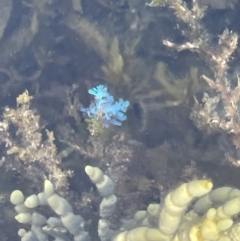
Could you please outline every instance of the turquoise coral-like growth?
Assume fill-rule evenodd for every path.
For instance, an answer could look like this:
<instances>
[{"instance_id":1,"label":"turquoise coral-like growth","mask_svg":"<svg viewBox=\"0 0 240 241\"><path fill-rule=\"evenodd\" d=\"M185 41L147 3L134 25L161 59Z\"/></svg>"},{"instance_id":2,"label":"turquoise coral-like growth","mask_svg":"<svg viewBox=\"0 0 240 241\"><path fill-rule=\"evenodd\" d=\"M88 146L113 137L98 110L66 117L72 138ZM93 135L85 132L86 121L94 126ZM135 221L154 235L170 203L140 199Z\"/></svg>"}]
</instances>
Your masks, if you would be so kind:
<instances>
[{"instance_id":1,"label":"turquoise coral-like growth","mask_svg":"<svg viewBox=\"0 0 240 241\"><path fill-rule=\"evenodd\" d=\"M88 117L89 117L96 120L101 123L104 127L108 128L111 125L115 125L120 126L122 125L122 121L125 121L127 117L126 117L125 113L130 103L129 101L126 101L121 98L117 101L114 100L113 96L109 94L107 89L104 85L100 85L89 90L88 93L94 96L95 100L92 102L88 108L81 108L80 110L83 112L87 113Z\"/></svg>"}]
</instances>

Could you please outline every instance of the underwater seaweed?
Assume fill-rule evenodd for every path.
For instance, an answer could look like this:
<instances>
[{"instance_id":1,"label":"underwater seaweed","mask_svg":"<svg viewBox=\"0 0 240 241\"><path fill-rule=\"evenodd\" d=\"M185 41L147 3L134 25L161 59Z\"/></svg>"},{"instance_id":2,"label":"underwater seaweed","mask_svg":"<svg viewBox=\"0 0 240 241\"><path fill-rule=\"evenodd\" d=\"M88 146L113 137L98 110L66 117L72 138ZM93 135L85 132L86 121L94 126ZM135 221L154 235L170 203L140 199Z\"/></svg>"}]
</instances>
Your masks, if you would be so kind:
<instances>
[{"instance_id":1,"label":"underwater seaweed","mask_svg":"<svg viewBox=\"0 0 240 241\"><path fill-rule=\"evenodd\" d=\"M114 97L108 93L107 87L103 85L99 85L99 86L92 88L87 92L95 97L95 99L88 108L81 108L80 110L83 112L87 113L88 117L94 119L99 122L103 125L103 127L107 128L111 125L115 125L120 126L122 125L122 121L125 121L127 117L126 117L125 113L130 103L129 101L124 101L121 97L118 101L114 101Z\"/></svg>"}]
</instances>

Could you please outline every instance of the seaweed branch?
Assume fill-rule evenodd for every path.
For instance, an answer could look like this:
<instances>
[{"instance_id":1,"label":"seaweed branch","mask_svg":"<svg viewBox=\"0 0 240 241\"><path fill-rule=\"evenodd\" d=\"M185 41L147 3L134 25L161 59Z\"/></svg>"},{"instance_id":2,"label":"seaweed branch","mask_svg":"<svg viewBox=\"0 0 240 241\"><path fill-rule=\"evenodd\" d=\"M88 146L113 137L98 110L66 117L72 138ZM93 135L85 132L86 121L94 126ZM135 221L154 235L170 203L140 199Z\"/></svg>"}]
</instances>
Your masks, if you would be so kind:
<instances>
[{"instance_id":1,"label":"seaweed branch","mask_svg":"<svg viewBox=\"0 0 240 241\"><path fill-rule=\"evenodd\" d=\"M163 44L178 51L189 50L198 53L199 57L209 66L213 74L213 78L203 75L202 77L215 93L211 93L211 95L205 93L203 98L200 102L195 97L195 104L191 117L194 120L198 127L204 127L208 126L209 129L217 130L222 133L227 133L235 146L238 150L240 147L240 122L238 104L240 95L239 92L239 78L235 84L228 76L228 63L234 51L236 50L238 41L238 35L226 29L223 32L219 37L217 44L215 44L211 35L204 27L201 22L205 9L199 5L197 0L192 0L192 4L190 8L181 0L167 0L163 1L157 0L153 0L148 6L167 6L174 10L175 15L183 22L186 24L186 28L183 32L187 42L180 44L172 42L169 40L163 40ZM229 156L228 152L225 156ZM232 158L230 163L233 163Z\"/></svg>"},{"instance_id":2,"label":"seaweed branch","mask_svg":"<svg viewBox=\"0 0 240 241\"><path fill-rule=\"evenodd\" d=\"M6 107L3 114L3 122L0 123L1 129L1 142L4 142L7 147L7 157L4 166L7 171L15 170L33 183L37 184L47 178L51 180L56 188L62 190L66 190L68 186L67 177L72 175L72 171L62 171L60 168L61 160L58 156L56 147L54 143L54 133L46 129L46 138L42 138L41 128L39 122L40 118L34 111L30 109L30 102L32 98L26 90L24 93L17 97L17 109Z\"/></svg>"}]
</instances>

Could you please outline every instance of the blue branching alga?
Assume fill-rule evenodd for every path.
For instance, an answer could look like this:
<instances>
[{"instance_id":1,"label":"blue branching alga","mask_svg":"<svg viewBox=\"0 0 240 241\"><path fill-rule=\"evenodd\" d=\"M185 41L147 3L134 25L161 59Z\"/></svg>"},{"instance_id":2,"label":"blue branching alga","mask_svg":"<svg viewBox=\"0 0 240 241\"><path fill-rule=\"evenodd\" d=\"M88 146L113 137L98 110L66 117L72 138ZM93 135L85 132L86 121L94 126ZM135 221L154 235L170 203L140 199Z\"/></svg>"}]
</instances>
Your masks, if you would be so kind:
<instances>
[{"instance_id":1,"label":"blue branching alga","mask_svg":"<svg viewBox=\"0 0 240 241\"><path fill-rule=\"evenodd\" d=\"M127 117L126 117L125 113L130 103L129 101L126 101L121 98L117 101L115 101L113 96L109 94L107 89L108 88L103 85L99 85L91 89L89 89L88 93L94 96L95 100L92 102L88 108L81 108L80 110L88 115L88 117L98 121L99 122L103 125L103 127L107 128L111 125L114 125L121 126L123 121L125 121Z\"/></svg>"}]
</instances>

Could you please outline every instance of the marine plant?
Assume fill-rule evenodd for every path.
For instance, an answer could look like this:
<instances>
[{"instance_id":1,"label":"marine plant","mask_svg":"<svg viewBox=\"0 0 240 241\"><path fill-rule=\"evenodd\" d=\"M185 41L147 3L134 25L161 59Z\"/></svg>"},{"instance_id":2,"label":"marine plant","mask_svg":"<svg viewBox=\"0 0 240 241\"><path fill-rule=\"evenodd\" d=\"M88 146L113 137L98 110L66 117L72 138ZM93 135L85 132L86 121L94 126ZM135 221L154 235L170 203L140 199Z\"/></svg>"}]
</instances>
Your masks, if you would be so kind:
<instances>
[{"instance_id":1,"label":"marine plant","mask_svg":"<svg viewBox=\"0 0 240 241\"><path fill-rule=\"evenodd\" d=\"M96 127L100 128L107 128L112 125L121 126L123 121L125 121L127 117L126 117L125 113L127 110L129 106L130 102L126 101L121 98L117 101L115 101L113 96L108 93L108 90L106 86L102 85L98 85L98 86L91 88L88 92L89 94L94 96L95 99L92 102L89 107L85 108L84 107L80 109L81 111L86 113L90 120L89 122L92 127L96 126L92 129L96 129Z\"/></svg>"}]
</instances>

